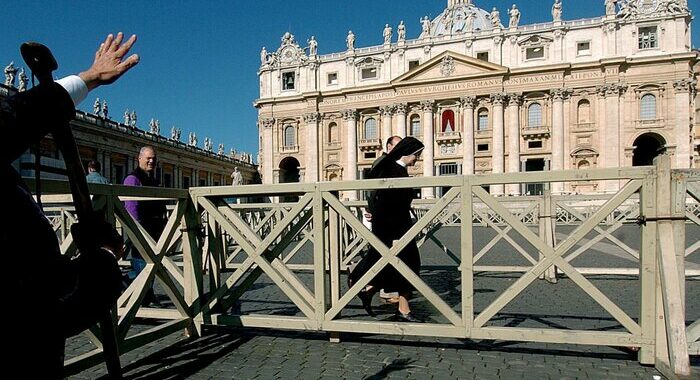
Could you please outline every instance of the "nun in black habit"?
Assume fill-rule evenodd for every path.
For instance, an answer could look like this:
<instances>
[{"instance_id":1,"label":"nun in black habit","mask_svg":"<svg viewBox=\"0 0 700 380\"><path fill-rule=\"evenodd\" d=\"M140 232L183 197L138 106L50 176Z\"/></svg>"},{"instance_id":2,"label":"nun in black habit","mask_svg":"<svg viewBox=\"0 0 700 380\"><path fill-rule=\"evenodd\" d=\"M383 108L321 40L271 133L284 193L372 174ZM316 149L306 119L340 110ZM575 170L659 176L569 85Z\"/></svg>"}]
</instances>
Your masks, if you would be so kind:
<instances>
[{"instance_id":1,"label":"nun in black habit","mask_svg":"<svg viewBox=\"0 0 700 380\"><path fill-rule=\"evenodd\" d=\"M372 216L372 231L386 246L391 247L394 241L400 239L413 225L410 208L415 192L412 188L376 190L374 201L374 212ZM375 315L371 306L372 297L380 288L387 292L398 292L400 296L396 316L397 321L414 322L422 322L411 313L408 301L413 287L393 266L389 265L382 270L358 295L362 301L364 308L371 317ZM392 150L370 173L370 178L397 178L408 177L407 166L413 166L424 148L423 143L412 137L406 137L397 144ZM397 255L414 273L419 273L420 267L420 258L417 243L413 240ZM382 256L372 247L369 252L350 275L350 283L354 283L372 267Z\"/></svg>"}]
</instances>

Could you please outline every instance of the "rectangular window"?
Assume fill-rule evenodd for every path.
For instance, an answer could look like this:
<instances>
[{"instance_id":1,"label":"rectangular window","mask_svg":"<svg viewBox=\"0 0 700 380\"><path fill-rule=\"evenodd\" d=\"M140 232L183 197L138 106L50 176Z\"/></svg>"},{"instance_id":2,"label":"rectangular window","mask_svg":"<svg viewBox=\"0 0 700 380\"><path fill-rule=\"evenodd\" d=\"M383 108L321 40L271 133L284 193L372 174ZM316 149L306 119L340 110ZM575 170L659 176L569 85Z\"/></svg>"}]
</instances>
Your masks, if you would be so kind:
<instances>
[{"instance_id":1,"label":"rectangular window","mask_svg":"<svg viewBox=\"0 0 700 380\"><path fill-rule=\"evenodd\" d=\"M184 189L188 189L190 186L190 177L183 177L183 187Z\"/></svg>"},{"instance_id":2,"label":"rectangular window","mask_svg":"<svg viewBox=\"0 0 700 380\"><path fill-rule=\"evenodd\" d=\"M336 72L332 73L328 73L327 80L327 84L330 85L337 85L338 83L338 73Z\"/></svg>"},{"instance_id":3,"label":"rectangular window","mask_svg":"<svg viewBox=\"0 0 700 380\"><path fill-rule=\"evenodd\" d=\"M113 169L113 175L112 182L115 183L121 184L125 178L124 173L124 166L120 165L114 165Z\"/></svg>"},{"instance_id":4,"label":"rectangular window","mask_svg":"<svg viewBox=\"0 0 700 380\"><path fill-rule=\"evenodd\" d=\"M364 158L367 159L375 159L376 157L376 152L365 152L364 154Z\"/></svg>"},{"instance_id":5,"label":"rectangular window","mask_svg":"<svg viewBox=\"0 0 700 380\"><path fill-rule=\"evenodd\" d=\"M414 68L419 66L420 62L419 60L410 60L408 63L408 69L411 70Z\"/></svg>"},{"instance_id":6,"label":"rectangular window","mask_svg":"<svg viewBox=\"0 0 700 380\"><path fill-rule=\"evenodd\" d=\"M526 51L526 60L540 59L544 58L544 47L540 46L539 47L535 47L527 48Z\"/></svg>"},{"instance_id":7,"label":"rectangular window","mask_svg":"<svg viewBox=\"0 0 700 380\"><path fill-rule=\"evenodd\" d=\"M444 163L439 165L439 175L443 176L444 175L457 175L458 173L458 165L455 163Z\"/></svg>"},{"instance_id":8,"label":"rectangular window","mask_svg":"<svg viewBox=\"0 0 700 380\"><path fill-rule=\"evenodd\" d=\"M476 57L478 60L487 61L488 63L489 59L489 53L487 52L478 52L476 56Z\"/></svg>"},{"instance_id":9,"label":"rectangular window","mask_svg":"<svg viewBox=\"0 0 700 380\"><path fill-rule=\"evenodd\" d=\"M295 88L295 72L285 72L283 73L282 74L282 89L285 90L294 90Z\"/></svg>"},{"instance_id":10,"label":"rectangular window","mask_svg":"<svg viewBox=\"0 0 700 380\"><path fill-rule=\"evenodd\" d=\"M538 149L543 147L543 142L540 140L535 140L533 141L529 141L528 144L528 148L531 149Z\"/></svg>"},{"instance_id":11,"label":"rectangular window","mask_svg":"<svg viewBox=\"0 0 700 380\"><path fill-rule=\"evenodd\" d=\"M578 56L582 56L591 55L590 45L590 41L586 41L584 42L578 42L577 45L577 54Z\"/></svg>"},{"instance_id":12,"label":"rectangular window","mask_svg":"<svg viewBox=\"0 0 700 380\"><path fill-rule=\"evenodd\" d=\"M489 144L477 144L477 151L480 152L488 152L489 150Z\"/></svg>"},{"instance_id":13,"label":"rectangular window","mask_svg":"<svg viewBox=\"0 0 700 380\"><path fill-rule=\"evenodd\" d=\"M378 69L375 67L371 67L369 68L365 68L361 69L361 79L365 80L366 79L376 79L378 76Z\"/></svg>"},{"instance_id":14,"label":"rectangular window","mask_svg":"<svg viewBox=\"0 0 700 380\"><path fill-rule=\"evenodd\" d=\"M204 179L199 179L199 186L202 187L206 186L206 180Z\"/></svg>"},{"instance_id":15,"label":"rectangular window","mask_svg":"<svg viewBox=\"0 0 700 380\"><path fill-rule=\"evenodd\" d=\"M168 188L172 188L172 175L169 173L164 173L163 176L163 183L164 187Z\"/></svg>"},{"instance_id":16,"label":"rectangular window","mask_svg":"<svg viewBox=\"0 0 700 380\"><path fill-rule=\"evenodd\" d=\"M639 39L638 41L639 49L652 49L658 47L657 30L656 25L651 27L642 27L638 29L638 33Z\"/></svg>"}]
</instances>

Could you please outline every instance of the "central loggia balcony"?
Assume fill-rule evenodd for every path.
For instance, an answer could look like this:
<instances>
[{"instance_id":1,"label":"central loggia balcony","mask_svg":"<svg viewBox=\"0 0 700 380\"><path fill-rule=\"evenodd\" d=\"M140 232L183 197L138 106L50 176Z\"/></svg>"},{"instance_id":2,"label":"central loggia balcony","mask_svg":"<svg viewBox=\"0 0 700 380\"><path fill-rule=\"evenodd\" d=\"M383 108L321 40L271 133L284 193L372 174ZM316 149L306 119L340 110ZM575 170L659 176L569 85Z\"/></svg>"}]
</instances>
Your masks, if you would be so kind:
<instances>
[{"instance_id":1,"label":"central loggia balcony","mask_svg":"<svg viewBox=\"0 0 700 380\"><path fill-rule=\"evenodd\" d=\"M521 132L524 139L534 139L547 138L551 136L551 127L547 126L527 126L523 127Z\"/></svg>"},{"instance_id":2,"label":"central loggia balcony","mask_svg":"<svg viewBox=\"0 0 700 380\"><path fill-rule=\"evenodd\" d=\"M447 131L445 132L438 132L436 135L436 142L439 144L458 144L462 142L461 132L455 131Z\"/></svg>"},{"instance_id":3,"label":"central loggia balcony","mask_svg":"<svg viewBox=\"0 0 700 380\"><path fill-rule=\"evenodd\" d=\"M364 151L381 149L382 145L381 140L377 138L373 138L371 139L361 139L359 142L359 148Z\"/></svg>"}]
</instances>

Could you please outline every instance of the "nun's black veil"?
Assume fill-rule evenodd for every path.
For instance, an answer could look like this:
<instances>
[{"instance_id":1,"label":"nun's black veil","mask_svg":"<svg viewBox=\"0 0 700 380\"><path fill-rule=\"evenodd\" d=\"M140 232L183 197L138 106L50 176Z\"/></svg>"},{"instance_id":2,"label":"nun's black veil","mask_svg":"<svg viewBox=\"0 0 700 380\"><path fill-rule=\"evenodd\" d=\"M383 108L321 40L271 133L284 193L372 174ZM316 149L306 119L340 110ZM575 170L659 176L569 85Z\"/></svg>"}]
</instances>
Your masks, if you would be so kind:
<instances>
[{"instance_id":1,"label":"nun's black veil","mask_svg":"<svg viewBox=\"0 0 700 380\"><path fill-rule=\"evenodd\" d=\"M417 155L421 153L424 148L424 144L419 140L413 137L409 136L404 138L398 143L394 147L381 161L372 171L370 174L372 178L383 178L384 176L382 173L391 165L403 156L407 156L413 154Z\"/></svg>"}]
</instances>

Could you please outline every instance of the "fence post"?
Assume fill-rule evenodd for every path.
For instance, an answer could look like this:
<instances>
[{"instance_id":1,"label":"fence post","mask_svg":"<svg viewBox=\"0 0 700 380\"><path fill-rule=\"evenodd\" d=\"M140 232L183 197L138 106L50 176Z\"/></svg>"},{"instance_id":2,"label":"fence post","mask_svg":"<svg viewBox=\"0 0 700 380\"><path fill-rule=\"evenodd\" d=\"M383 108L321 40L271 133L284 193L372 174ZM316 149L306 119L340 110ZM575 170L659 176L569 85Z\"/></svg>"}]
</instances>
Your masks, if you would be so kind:
<instances>
[{"instance_id":1,"label":"fence post","mask_svg":"<svg viewBox=\"0 0 700 380\"><path fill-rule=\"evenodd\" d=\"M184 298L187 304L191 309L191 315L193 315L193 323L187 329L190 337L201 335L201 331L203 322L203 316L200 311L204 302L203 297L203 284L202 251L199 239L198 233L201 227L201 220L198 213L196 200L190 194L187 198L178 200L184 203L185 210L183 220L181 224L183 231L183 244Z\"/></svg>"},{"instance_id":2,"label":"fence post","mask_svg":"<svg viewBox=\"0 0 700 380\"><path fill-rule=\"evenodd\" d=\"M679 276L675 240L679 238L672 219L672 213L674 198L671 188L671 170L670 157L666 155L660 155L654 161L657 172L657 217L658 259L659 267L657 281L658 287L657 294L661 294L661 302L657 302L657 309L661 310L662 321L657 326L657 332L656 367L668 377L690 376L690 367L687 341L685 333L685 315L681 298L681 283L685 277Z\"/></svg>"},{"instance_id":3,"label":"fence post","mask_svg":"<svg viewBox=\"0 0 700 380\"><path fill-rule=\"evenodd\" d=\"M545 243L550 247L554 248L556 243L555 235L556 215L551 214L557 210L550 189L545 190L540 204L539 227L540 236ZM551 283L557 283L557 271L555 266L551 266L542 274L541 278ZM542 252L539 252L539 259L540 261L544 259Z\"/></svg>"},{"instance_id":4,"label":"fence post","mask_svg":"<svg viewBox=\"0 0 700 380\"><path fill-rule=\"evenodd\" d=\"M647 365L654 364L656 356L657 322L657 273L658 269L656 257L657 247L657 230L655 221L650 221L641 225L642 231L640 253L640 286L641 290L640 309L640 318L641 336L643 341L638 356L639 363ZM657 214L656 205L656 170L644 179L640 195L640 215L649 218L655 218Z\"/></svg>"}]
</instances>

